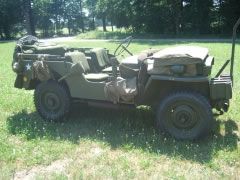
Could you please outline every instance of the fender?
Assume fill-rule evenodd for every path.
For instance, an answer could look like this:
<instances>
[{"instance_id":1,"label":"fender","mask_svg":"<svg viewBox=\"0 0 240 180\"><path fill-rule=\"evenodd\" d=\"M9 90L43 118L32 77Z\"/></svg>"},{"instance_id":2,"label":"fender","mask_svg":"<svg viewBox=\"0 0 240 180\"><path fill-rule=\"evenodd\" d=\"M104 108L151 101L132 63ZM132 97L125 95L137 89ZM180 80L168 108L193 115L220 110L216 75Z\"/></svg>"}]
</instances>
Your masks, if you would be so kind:
<instances>
[{"instance_id":1,"label":"fender","mask_svg":"<svg viewBox=\"0 0 240 180\"><path fill-rule=\"evenodd\" d=\"M48 80L50 78L39 78L36 70L34 67L34 62L37 62L34 60L20 60L19 63L19 67L21 70L21 71L17 73L17 75L14 86L19 89L23 88L27 90L35 89L37 83ZM48 67L51 73L50 79L56 79L60 78L56 76L59 76L61 77L64 76L71 71L72 63L64 61L44 61Z\"/></svg>"}]
</instances>

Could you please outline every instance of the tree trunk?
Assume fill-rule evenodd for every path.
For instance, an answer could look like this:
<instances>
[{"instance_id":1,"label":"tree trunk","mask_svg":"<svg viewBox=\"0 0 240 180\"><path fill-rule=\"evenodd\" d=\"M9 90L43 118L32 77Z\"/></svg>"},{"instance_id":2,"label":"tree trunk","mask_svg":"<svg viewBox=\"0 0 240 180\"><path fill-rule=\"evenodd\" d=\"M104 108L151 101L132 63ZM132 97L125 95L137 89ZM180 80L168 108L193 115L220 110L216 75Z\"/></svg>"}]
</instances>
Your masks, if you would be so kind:
<instances>
[{"instance_id":1,"label":"tree trunk","mask_svg":"<svg viewBox=\"0 0 240 180\"><path fill-rule=\"evenodd\" d=\"M218 23L218 30L219 32L217 33L222 34L223 30L222 32L222 24L221 26L222 22L222 16L221 11L223 3L223 1L221 0L219 0L219 7L218 18L219 16Z\"/></svg>"},{"instance_id":2,"label":"tree trunk","mask_svg":"<svg viewBox=\"0 0 240 180\"><path fill-rule=\"evenodd\" d=\"M82 24L81 22L82 26L81 24L82 32L83 34L85 31L84 20L82 16L81 20L82 18Z\"/></svg>"},{"instance_id":3,"label":"tree trunk","mask_svg":"<svg viewBox=\"0 0 240 180\"><path fill-rule=\"evenodd\" d=\"M23 7L24 12L25 24L27 32L30 35L35 35L35 29L33 17L31 5L31 0L24 0Z\"/></svg>"},{"instance_id":4,"label":"tree trunk","mask_svg":"<svg viewBox=\"0 0 240 180\"><path fill-rule=\"evenodd\" d=\"M107 31L106 26L106 16L104 14L102 18L103 31L106 32Z\"/></svg>"},{"instance_id":5,"label":"tree trunk","mask_svg":"<svg viewBox=\"0 0 240 180\"><path fill-rule=\"evenodd\" d=\"M114 31L113 24L112 20L111 19L111 23L112 33Z\"/></svg>"},{"instance_id":6,"label":"tree trunk","mask_svg":"<svg viewBox=\"0 0 240 180\"><path fill-rule=\"evenodd\" d=\"M93 15L92 20L92 27L94 31L95 29L95 17Z\"/></svg>"},{"instance_id":7,"label":"tree trunk","mask_svg":"<svg viewBox=\"0 0 240 180\"><path fill-rule=\"evenodd\" d=\"M2 30L2 27L0 27L0 38L3 39L4 38Z\"/></svg>"},{"instance_id":8,"label":"tree trunk","mask_svg":"<svg viewBox=\"0 0 240 180\"><path fill-rule=\"evenodd\" d=\"M10 39L11 37L10 30L8 25L4 25L3 28L3 29L5 36L6 39Z\"/></svg>"},{"instance_id":9,"label":"tree trunk","mask_svg":"<svg viewBox=\"0 0 240 180\"><path fill-rule=\"evenodd\" d=\"M82 0L80 0L80 9L81 21L81 25L82 33L86 32L85 31L84 19L83 14L83 9Z\"/></svg>"},{"instance_id":10,"label":"tree trunk","mask_svg":"<svg viewBox=\"0 0 240 180\"><path fill-rule=\"evenodd\" d=\"M58 15L56 15L55 22L55 35L58 35L59 33L60 27L59 18L58 20Z\"/></svg>"},{"instance_id":11,"label":"tree trunk","mask_svg":"<svg viewBox=\"0 0 240 180\"><path fill-rule=\"evenodd\" d=\"M175 34L178 35L180 34L182 24L181 23L182 18L183 4L183 0L174 0L173 7L174 5L174 12L175 10L174 15L175 30Z\"/></svg>"},{"instance_id":12,"label":"tree trunk","mask_svg":"<svg viewBox=\"0 0 240 180\"><path fill-rule=\"evenodd\" d=\"M68 20L67 24L68 28L68 33L70 37L71 34L71 29L69 19Z\"/></svg>"}]
</instances>

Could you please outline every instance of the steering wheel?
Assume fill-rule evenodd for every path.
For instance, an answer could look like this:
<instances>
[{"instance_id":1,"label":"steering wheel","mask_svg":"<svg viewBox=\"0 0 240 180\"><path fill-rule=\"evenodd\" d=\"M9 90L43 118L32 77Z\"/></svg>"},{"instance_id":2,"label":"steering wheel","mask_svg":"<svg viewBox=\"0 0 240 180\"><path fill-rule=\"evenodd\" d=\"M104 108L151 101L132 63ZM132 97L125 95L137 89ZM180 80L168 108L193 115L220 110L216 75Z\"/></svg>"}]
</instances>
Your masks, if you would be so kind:
<instances>
[{"instance_id":1,"label":"steering wheel","mask_svg":"<svg viewBox=\"0 0 240 180\"><path fill-rule=\"evenodd\" d=\"M130 36L122 40L116 49L114 53L114 56L118 56L124 52L125 50L129 55L133 56L133 54L127 49L131 42L133 38L134 37Z\"/></svg>"}]
</instances>

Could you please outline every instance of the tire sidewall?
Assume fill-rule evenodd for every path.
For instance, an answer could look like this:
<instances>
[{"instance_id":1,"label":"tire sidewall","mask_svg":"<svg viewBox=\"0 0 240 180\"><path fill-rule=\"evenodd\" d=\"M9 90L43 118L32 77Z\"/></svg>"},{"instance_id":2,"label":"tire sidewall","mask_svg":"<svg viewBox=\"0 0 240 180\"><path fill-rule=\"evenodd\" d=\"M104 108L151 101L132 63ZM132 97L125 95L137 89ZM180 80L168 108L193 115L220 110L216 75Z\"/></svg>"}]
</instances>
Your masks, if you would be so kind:
<instances>
[{"instance_id":1,"label":"tire sidewall","mask_svg":"<svg viewBox=\"0 0 240 180\"><path fill-rule=\"evenodd\" d=\"M157 113L157 124L158 128L162 131L165 131L171 135L178 139L189 140L197 139L198 138L207 134L211 128L212 126L212 118L213 120L211 107L207 99L201 95L197 93L188 93L180 92L178 93L174 93L165 98L160 104ZM169 127L168 120L167 118L166 120L165 114L170 106L175 103L178 102L182 102L180 101L185 102L192 103L195 111L197 111L197 114L198 118L197 122L193 128L189 130L187 130L179 129L175 127Z\"/></svg>"},{"instance_id":2,"label":"tire sidewall","mask_svg":"<svg viewBox=\"0 0 240 180\"><path fill-rule=\"evenodd\" d=\"M35 90L34 95L34 100L36 108L42 118L49 121L55 121L55 122L63 120L67 115L69 111L70 104L70 100L69 95L66 89L63 85L51 80L49 81L43 82L39 84ZM53 112L46 109L43 104L43 98L46 93L52 93L56 95L60 103L60 106L56 112Z\"/></svg>"}]
</instances>

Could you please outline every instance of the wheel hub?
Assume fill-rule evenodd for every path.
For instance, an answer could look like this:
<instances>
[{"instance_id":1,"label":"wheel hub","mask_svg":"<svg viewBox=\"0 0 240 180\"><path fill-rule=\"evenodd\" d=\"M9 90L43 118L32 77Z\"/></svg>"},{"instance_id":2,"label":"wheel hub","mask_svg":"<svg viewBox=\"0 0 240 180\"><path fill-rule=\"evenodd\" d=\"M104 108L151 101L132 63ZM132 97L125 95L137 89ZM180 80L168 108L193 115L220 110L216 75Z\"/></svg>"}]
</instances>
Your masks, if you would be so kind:
<instances>
[{"instance_id":1,"label":"wheel hub","mask_svg":"<svg viewBox=\"0 0 240 180\"><path fill-rule=\"evenodd\" d=\"M193 127L196 124L197 120L197 116L193 109L189 106L185 105L181 105L172 110L171 119L172 122L175 127L182 129L189 129Z\"/></svg>"},{"instance_id":2,"label":"wheel hub","mask_svg":"<svg viewBox=\"0 0 240 180\"><path fill-rule=\"evenodd\" d=\"M60 104L59 98L56 94L49 92L45 94L44 99L44 104L46 108L52 111L57 110L59 108Z\"/></svg>"}]
</instances>

